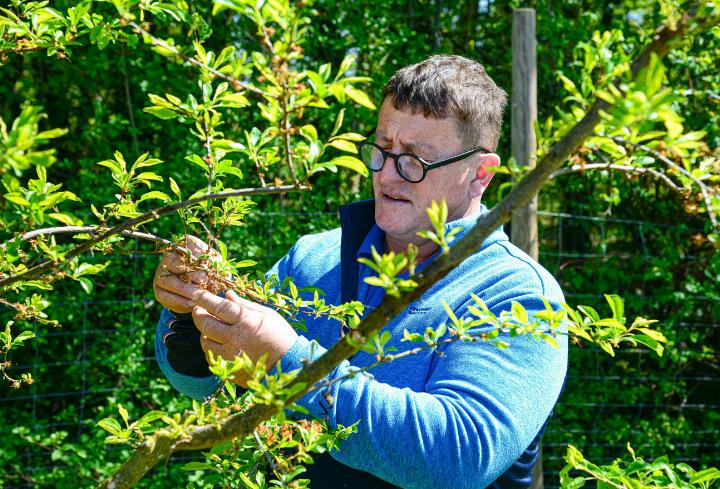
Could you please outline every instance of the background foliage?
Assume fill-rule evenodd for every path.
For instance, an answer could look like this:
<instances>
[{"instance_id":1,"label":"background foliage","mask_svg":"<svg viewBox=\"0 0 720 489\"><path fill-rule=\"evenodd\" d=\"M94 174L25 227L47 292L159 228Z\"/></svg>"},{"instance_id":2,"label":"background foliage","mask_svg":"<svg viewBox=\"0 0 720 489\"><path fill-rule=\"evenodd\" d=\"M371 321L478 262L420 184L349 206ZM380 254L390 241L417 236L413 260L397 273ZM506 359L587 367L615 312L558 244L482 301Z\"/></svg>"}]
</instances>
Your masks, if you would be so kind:
<instances>
[{"instance_id":1,"label":"background foliage","mask_svg":"<svg viewBox=\"0 0 720 489\"><path fill-rule=\"evenodd\" d=\"M720 256L707 236L711 229L695 204L649 178L597 171L560 176L540 194L540 209L553 213L542 218L541 260L561 282L569 301L602 307L602 292L614 291L625 297L627 311L661 320L671 344L662 358L629 351L612 360L593 350L571 349L569 381L545 439L546 470L551 482L563 464L560 458L568 441L579 447L588 459L608 462L620 454L628 440L639 454L665 454L698 467L716 463L720 454L717 391L720 377L717 352L720 310ZM94 280L93 297L86 296L81 282L58 282L49 313L63 328L35 324L36 342L12 357L18 372L31 371L38 382L18 390L0 384L2 451L0 455L0 485L60 487L92 483L108 473L129 449L104 445L105 434L93 426L98 419L115 414L118 401L135 412L169 405L180 408L189 401L176 396L159 372L153 358L154 327L159 311L152 295L151 280L158 258L149 244L128 242L125 256L97 257L95 263L116 262ZM510 89L510 38L513 7L530 6L537 8L539 120L560 119L571 103L559 72L580 87L585 83L578 77L588 62L584 45L598 31L619 30L612 45L592 49L604 59L613 59L612 51L628 52L647 41L647 32L667 17L671 6L653 1L585 2L460 2L400 0L344 2L318 0L303 3L304 12L311 17L303 53L305 64L339 66L348 54L357 55L356 75L372 74L372 82L363 88L378 102L383 83L398 68L436 53L450 52L478 59L500 86ZM63 183L63 190L102 201L113 202L116 189L96 183L108 180L107 170L95 164L119 151L131 161L145 151L166 161L164 173L180 183L205 181L201 170L183 159L188 153L202 153L202 143L180 124L167 122L143 111L150 93L197 93L197 73L179 60L170 62L141 43L114 44L109 29L87 34L93 42L67 46L68 56L43 49L20 56L10 51L1 54L0 117L9 126L19 115L35 121L41 131L67 129L43 135L55 150L55 163L47 169L48 181ZM314 191L286 197L256 198L260 212L252 213L246 226L228 230L224 236L231 255L253 259L266 269L302 235L336 226L336 206L371 196L370 182L350 171L322 172L313 179ZM716 30L683 45L665 62L667 79L686 127L708 132L703 144L716 154L720 136L720 77L712 61L720 58L720 33ZM243 51L260 50L253 23L229 10L212 16L210 4L192 3L192 31L168 17L163 29L179 40L185 36L208 37L207 49L233 44ZM348 100L344 106L346 130L364 134L374 127L375 113ZM178 464L168 464L142 485L176 487L188 479ZM253 110L227 111L226 133L261 124L262 118ZM171 217L152 223L152 231L163 236L184 232L178 220ZM334 127L334 115L317 110L310 118L327 133ZM505 175L498 175L484 202L490 206L497 201ZM506 160L509 154L509 120L498 153ZM558 213L603 218L601 222L557 217ZM36 178L18 158L12 171ZM72 2L53 1L53 8L66 12ZM110 13L113 5L96 3L95 11ZM580 161L597 161L588 153Z\"/></svg>"}]
</instances>

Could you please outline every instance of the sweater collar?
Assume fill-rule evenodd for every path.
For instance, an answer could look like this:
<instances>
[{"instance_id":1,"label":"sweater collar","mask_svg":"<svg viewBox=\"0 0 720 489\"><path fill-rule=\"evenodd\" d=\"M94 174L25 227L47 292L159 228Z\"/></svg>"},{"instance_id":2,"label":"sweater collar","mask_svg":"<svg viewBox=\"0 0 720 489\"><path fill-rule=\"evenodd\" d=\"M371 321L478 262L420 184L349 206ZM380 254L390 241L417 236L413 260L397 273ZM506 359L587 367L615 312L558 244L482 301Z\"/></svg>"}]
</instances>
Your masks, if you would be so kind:
<instances>
[{"instance_id":1,"label":"sweater collar","mask_svg":"<svg viewBox=\"0 0 720 489\"><path fill-rule=\"evenodd\" d=\"M357 257L370 257L373 245L378 252L382 252L384 246L385 232L375 223L374 223L360 245L357 252ZM485 205L481 205L481 210L477 213L446 223L445 228L446 234L457 227L461 230L455 235L453 240L450 244L451 248L455 242L456 242L467 234L475 225L478 219L489 211ZM504 231L502 226L500 226L488 236L482 245L481 249L497 241L507 241L508 237ZM438 256L436 252L432 257Z\"/></svg>"}]
</instances>

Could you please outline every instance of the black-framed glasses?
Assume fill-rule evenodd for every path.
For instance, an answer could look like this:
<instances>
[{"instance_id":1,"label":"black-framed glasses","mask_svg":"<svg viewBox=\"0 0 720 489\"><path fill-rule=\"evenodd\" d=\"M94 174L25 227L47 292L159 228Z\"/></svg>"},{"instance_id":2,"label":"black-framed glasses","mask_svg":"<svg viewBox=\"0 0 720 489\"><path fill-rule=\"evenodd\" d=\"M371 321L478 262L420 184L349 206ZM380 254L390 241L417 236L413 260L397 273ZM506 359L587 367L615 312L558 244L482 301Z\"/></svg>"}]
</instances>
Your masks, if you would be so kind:
<instances>
[{"instance_id":1,"label":"black-framed glasses","mask_svg":"<svg viewBox=\"0 0 720 489\"><path fill-rule=\"evenodd\" d=\"M461 160L479 152L485 154L492 153L491 151L482 147L477 147L446 159L441 160L431 163L429 163L416 155L411 153L406 153L396 154L386 151L376 144L366 140L355 143L360 158L367 168L374 172L378 172L382 170L387 159L392 157L399 175L408 182L415 183L419 183L425 178L427 171L447 165Z\"/></svg>"}]
</instances>

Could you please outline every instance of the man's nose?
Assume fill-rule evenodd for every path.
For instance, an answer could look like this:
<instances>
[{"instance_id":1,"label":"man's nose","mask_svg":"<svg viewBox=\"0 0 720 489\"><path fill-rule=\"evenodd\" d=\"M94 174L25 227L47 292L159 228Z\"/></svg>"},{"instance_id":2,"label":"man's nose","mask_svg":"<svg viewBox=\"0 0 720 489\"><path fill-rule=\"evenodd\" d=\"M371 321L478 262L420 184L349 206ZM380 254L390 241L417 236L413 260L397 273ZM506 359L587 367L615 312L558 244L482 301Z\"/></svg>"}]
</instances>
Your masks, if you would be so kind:
<instances>
[{"instance_id":1,"label":"man's nose","mask_svg":"<svg viewBox=\"0 0 720 489\"><path fill-rule=\"evenodd\" d=\"M378 172L378 176L381 181L387 182L391 182L402 181L404 180L397 170L396 161L395 157L391 156L386 156L384 164L380 172Z\"/></svg>"}]
</instances>

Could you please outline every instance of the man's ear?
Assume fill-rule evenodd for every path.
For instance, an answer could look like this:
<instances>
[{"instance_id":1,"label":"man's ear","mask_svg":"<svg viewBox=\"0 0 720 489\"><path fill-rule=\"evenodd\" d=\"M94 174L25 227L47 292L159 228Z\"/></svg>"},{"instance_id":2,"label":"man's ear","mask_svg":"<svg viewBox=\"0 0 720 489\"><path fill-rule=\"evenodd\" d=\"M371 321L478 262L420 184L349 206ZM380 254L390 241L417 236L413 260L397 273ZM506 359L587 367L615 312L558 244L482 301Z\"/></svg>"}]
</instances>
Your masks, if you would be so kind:
<instances>
[{"instance_id":1,"label":"man's ear","mask_svg":"<svg viewBox=\"0 0 720 489\"><path fill-rule=\"evenodd\" d=\"M472 198L480 197L490 183L495 173L492 171L488 171L487 168L500 166L500 160L499 156L493 153L479 155L480 163L477 167L475 175L470 184L469 195Z\"/></svg>"}]
</instances>

